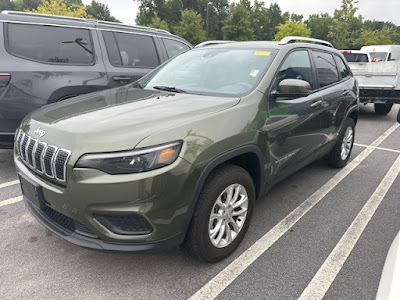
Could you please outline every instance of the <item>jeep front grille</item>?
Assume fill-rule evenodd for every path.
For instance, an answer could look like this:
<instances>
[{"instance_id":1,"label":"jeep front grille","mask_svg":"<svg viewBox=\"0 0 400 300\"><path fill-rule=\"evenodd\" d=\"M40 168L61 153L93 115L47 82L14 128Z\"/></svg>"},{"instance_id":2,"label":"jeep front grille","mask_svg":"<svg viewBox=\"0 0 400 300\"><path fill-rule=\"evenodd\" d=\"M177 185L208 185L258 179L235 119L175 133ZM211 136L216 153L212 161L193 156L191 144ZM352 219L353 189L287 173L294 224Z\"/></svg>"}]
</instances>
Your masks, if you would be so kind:
<instances>
[{"instance_id":1,"label":"jeep front grille","mask_svg":"<svg viewBox=\"0 0 400 300\"><path fill-rule=\"evenodd\" d=\"M17 132L16 145L17 153L26 165L40 173L50 178L55 178L62 182L66 182L66 171L68 160L71 154L70 150L63 149L59 149L55 146L40 142L20 130Z\"/></svg>"}]
</instances>

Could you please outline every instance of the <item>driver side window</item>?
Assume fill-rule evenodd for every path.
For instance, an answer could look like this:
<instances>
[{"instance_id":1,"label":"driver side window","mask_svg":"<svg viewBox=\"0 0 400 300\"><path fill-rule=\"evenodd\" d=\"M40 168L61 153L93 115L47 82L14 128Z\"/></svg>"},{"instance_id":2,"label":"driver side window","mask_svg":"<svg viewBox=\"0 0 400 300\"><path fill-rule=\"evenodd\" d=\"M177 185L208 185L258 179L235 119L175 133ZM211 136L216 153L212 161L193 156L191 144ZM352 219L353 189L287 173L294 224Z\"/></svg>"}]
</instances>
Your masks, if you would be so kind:
<instances>
[{"instance_id":1,"label":"driver side window","mask_svg":"<svg viewBox=\"0 0 400 300\"><path fill-rule=\"evenodd\" d=\"M276 86L278 86L281 81L285 79L299 79L305 81L309 83L312 88L313 86L313 80L312 69L308 51L304 50L298 51L293 52L287 57L279 71L276 80Z\"/></svg>"}]
</instances>

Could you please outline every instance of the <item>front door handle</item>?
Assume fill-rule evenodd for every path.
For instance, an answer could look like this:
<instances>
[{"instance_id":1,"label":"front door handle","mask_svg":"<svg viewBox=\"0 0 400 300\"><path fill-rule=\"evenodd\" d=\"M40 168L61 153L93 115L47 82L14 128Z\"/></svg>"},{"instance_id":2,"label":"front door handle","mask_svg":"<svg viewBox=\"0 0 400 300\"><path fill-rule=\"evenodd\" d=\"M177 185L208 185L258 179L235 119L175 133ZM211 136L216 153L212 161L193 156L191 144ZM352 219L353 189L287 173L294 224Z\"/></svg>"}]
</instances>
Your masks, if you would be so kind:
<instances>
[{"instance_id":1,"label":"front door handle","mask_svg":"<svg viewBox=\"0 0 400 300\"><path fill-rule=\"evenodd\" d=\"M316 107L322 104L322 100L320 100L313 102L311 105L311 107Z\"/></svg>"},{"instance_id":2,"label":"front door handle","mask_svg":"<svg viewBox=\"0 0 400 300\"><path fill-rule=\"evenodd\" d=\"M114 81L129 81L133 78L132 77L126 76L115 76L117 77L113 77Z\"/></svg>"}]
</instances>

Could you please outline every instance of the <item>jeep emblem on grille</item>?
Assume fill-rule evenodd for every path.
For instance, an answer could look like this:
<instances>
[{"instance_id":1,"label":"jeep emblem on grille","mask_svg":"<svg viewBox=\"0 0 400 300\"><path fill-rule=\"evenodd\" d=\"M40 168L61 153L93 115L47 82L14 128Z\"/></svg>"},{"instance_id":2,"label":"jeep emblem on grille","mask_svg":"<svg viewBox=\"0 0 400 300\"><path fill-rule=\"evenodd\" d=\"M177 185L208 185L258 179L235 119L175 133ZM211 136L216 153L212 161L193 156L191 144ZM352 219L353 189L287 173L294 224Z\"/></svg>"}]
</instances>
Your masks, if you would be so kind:
<instances>
[{"instance_id":1,"label":"jeep emblem on grille","mask_svg":"<svg viewBox=\"0 0 400 300\"><path fill-rule=\"evenodd\" d=\"M46 132L47 131L42 130L40 127L38 128L34 131L35 134L41 137L45 136Z\"/></svg>"}]
</instances>

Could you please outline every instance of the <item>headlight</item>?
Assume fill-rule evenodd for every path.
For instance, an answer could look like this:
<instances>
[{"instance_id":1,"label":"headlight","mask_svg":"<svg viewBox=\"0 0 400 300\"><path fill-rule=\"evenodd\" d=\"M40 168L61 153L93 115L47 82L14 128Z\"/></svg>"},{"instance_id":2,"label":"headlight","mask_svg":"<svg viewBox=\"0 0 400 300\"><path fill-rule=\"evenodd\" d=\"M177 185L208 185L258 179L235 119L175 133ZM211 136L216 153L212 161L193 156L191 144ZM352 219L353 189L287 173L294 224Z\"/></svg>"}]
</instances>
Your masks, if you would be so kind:
<instances>
[{"instance_id":1,"label":"headlight","mask_svg":"<svg viewBox=\"0 0 400 300\"><path fill-rule=\"evenodd\" d=\"M140 173L160 168L173 163L179 155L183 143L179 141L152 147L139 149L128 151L124 151L111 153L93 154L85 154L79 159L75 166L77 168L84 168L97 169L112 175L121 174Z\"/></svg>"}]
</instances>

